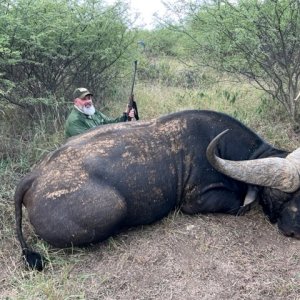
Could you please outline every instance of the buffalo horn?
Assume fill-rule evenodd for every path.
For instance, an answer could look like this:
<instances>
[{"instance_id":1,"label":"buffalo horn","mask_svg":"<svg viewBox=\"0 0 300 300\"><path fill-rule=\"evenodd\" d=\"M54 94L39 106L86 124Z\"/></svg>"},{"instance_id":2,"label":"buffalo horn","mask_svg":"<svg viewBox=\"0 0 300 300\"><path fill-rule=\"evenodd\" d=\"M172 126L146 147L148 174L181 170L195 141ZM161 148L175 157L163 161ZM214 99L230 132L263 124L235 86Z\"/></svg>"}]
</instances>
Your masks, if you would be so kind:
<instances>
[{"instance_id":1,"label":"buffalo horn","mask_svg":"<svg viewBox=\"0 0 300 300\"><path fill-rule=\"evenodd\" d=\"M216 170L232 178L249 184L275 188L288 193L296 191L300 185L299 171L300 169L300 148L291 153L285 158L273 157L241 161L233 161L222 159L215 155L215 150L220 138L228 132L228 128L215 137L208 146L206 152L207 159Z\"/></svg>"}]
</instances>

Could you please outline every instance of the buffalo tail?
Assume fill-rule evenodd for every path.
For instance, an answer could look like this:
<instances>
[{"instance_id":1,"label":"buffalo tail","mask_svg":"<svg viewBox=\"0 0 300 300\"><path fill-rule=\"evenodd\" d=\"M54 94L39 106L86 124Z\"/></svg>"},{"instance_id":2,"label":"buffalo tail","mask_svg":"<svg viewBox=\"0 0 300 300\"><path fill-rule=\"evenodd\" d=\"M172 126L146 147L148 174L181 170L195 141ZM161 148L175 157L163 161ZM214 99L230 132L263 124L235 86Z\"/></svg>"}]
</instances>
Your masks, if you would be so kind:
<instances>
[{"instance_id":1,"label":"buffalo tail","mask_svg":"<svg viewBox=\"0 0 300 300\"><path fill-rule=\"evenodd\" d=\"M15 206L16 230L17 237L21 245L22 249L22 257L25 263L28 268L37 270L42 271L44 267L46 260L43 256L38 253L33 251L27 244L24 238L22 230L22 210L23 198L26 192L31 186L35 178L32 173L31 176L25 177L20 183L17 187L14 198Z\"/></svg>"}]
</instances>

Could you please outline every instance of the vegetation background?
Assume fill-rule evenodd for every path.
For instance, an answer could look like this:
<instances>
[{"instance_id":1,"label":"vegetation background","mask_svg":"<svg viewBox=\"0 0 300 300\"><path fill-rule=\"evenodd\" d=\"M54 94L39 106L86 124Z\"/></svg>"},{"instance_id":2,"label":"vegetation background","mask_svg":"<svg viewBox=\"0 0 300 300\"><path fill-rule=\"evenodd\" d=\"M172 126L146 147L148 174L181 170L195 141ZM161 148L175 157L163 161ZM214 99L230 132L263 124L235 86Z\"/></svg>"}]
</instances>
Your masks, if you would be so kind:
<instances>
[{"instance_id":1,"label":"vegetation background","mask_svg":"<svg viewBox=\"0 0 300 300\"><path fill-rule=\"evenodd\" d=\"M286 0L244 1L179 1L175 4L165 3L176 18L176 22L166 17L153 31L135 28L126 3L120 2L109 7L103 1L37 0L0 1L0 124L0 265L0 299L245 299L300 299L299 242L282 236L264 217L258 206L244 217L212 215L189 217L173 211L168 218L156 224L133 229L96 246L84 249L56 249L36 237L27 220L24 221L25 234L31 244L49 258L51 262L43 272L28 271L24 268L20 255L21 251L15 236L13 196L16 184L44 155L64 143L63 123L72 105L72 91L79 86L89 87L94 93L97 107L107 115L117 116L123 111L129 96L134 59L139 61L135 90L141 121L184 109L210 109L225 112L242 121L272 144L292 150L299 146L299 121L298 106L300 49L299 45L300 7L299 1Z\"/></svg>"}]
</instances>

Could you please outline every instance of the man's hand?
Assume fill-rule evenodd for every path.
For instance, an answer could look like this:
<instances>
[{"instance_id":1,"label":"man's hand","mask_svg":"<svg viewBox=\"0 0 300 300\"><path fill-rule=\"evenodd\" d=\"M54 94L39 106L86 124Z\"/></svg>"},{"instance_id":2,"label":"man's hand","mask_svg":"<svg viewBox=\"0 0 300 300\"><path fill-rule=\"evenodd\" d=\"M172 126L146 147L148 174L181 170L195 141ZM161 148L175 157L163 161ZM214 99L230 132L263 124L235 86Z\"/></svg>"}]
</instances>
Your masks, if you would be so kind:
<instances>
[{"instance_id":1,"label":"man's hand","mask_svg":"<svg viewBox=\"0 0 300 300\"><path fill-rule=\"evenodd\" d=\"M128 118L129 116L130 120L136 120L135 117L135 113L136 113L134 108L130 108L128 104L127 105L125 112Z\"/></svg>"},{"instance_id":2,"label":"man's hand","mask_svg":"<svg viewBox=\"0 0 300 300\"><path fill-rule=\"evenodd\" d=\"M135 109L132 108L128 113L128 115L130 118L135 120Z\"/></svg>"}]
</instances>

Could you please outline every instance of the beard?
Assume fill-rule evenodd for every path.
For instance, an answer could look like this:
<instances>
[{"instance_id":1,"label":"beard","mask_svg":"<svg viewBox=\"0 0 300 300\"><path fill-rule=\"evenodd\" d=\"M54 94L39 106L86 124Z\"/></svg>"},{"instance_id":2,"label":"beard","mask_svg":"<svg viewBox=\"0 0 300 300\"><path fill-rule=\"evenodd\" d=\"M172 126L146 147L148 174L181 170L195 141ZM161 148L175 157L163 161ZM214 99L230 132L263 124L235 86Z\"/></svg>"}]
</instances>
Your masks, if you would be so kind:
<instances>
[{"instance_id":1,"label":"beard","mask_svg":"<svg viewBox=\"0 0 300 300\"><path fill-rule=\"evenodd\" d=\"M94 105L92 105L88 107L83 106L81 109L82 112L87 115L90 116L94 115L95 111L95 109Z\"/></svg>"}]
</instances>

